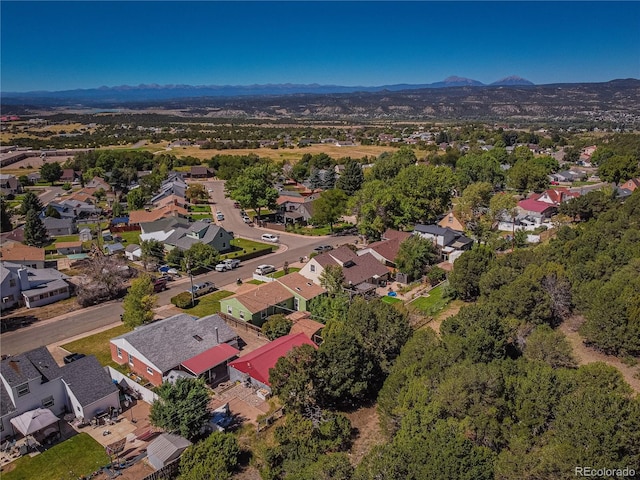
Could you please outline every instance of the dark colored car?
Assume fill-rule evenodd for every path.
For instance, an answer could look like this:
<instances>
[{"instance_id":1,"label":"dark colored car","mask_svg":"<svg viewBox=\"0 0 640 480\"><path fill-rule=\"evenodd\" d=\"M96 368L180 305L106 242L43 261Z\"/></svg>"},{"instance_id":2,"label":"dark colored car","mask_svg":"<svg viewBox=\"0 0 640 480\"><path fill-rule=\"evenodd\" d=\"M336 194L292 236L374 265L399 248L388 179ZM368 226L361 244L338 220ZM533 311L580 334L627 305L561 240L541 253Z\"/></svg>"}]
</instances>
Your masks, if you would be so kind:
<instances>
[{"instance_id":1,"label":"dark colored car","mask_svg":"<svg viewBox=\"0 0 640 480\"><path fill-rule=\"evenodd\" d=\"M85 357L87 355L80 353L72 353L72 354L65 356L63 360L65 364L68 364Z\"/></svg>"},{"instance_id":2,"label":"dark colored car","mask_svg":"<svg viewBox=\"0 0 640 480\"><path fill-rule=\"evenodd\" d=\"M328 251L333 250L333 247L329 245L321 245L319 246L314 248L314 252L321 253L327 252Z\"/></svg>"}]
</instances>

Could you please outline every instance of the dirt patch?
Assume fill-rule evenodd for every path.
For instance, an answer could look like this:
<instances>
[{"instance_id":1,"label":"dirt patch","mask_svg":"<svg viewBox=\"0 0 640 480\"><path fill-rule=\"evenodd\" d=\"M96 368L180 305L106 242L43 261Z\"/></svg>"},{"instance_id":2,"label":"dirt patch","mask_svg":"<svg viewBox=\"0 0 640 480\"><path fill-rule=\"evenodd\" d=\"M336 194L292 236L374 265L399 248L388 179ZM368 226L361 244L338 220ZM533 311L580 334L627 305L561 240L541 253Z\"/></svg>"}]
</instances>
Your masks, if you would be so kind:
<instances>
[{"instance_id":1,"label":"dirt patch","mask_svg":"<svg viewBox=\"0 0 640 480\"><path fill-rule=\"evenodd\" d=\"M83 308L77 302L75 296L49 305L31 309L24 307L13 310L8 314L2 316L2 332L15 330L30 325L39 321L45 320L72 312Z\"/></svg>"},{"instance_id":2,"label":"dirt patch","mask_svg":"<svg viewBox=\"0 0 640 480\"><path fill-rule=\"evenodd\" d=\"M384 444L386 441L380 427L379 417L377 411L377 405L361 408L354 412L347 414L348 417L357 433L350 452L350 459L353 465L359 464L364 456L376 445Z\"/></svg>"},{"instance_id":3,"label":"dirt patch","mask_svg":"<svg viewBox=\"0 0 640 480\"><path fill-rule=\"evenodd\" d=\"M118 471L120 475L116 478L124 480L141 480L150 474L154 472L154 469L148 464L146 460L141 460L130 467L124 470L120 470ZM99 480L109 480L114 477L106 473L103 472L92 478Z\"/></svg>"},{"instance_id":4,"label":"dirt patch","mask_svg":"<svg viewBox=\"0 0 640 480\"><path fill-rule=\"evenodd\" d=\"M640 378L635 377L640 373L640 367L636 366L632 367L625 364L618 358L614 356L604 354L591 347L585 345L583 339L577 331L585 321L584 317L576 315L568 319L561 324L559 328L565 335L573 350L574 356L579 365L583 365L598 362L602 362L619 370L626 381L636 393L640 393Z\"/></svg>"},{"instance_id":5,"label":"dirt patch","mask_svg":"<svg viewBox=\"0 0 640 480\"><path fill-rule=\"evenodd\" d=\"M442 323L445 319L455 315L459 312L462 306L464 306L464 302L457 300L452 302L430 322L425 325L435 330L439 335L440 331L440 327Z\"/></svg>"}]
</instances>

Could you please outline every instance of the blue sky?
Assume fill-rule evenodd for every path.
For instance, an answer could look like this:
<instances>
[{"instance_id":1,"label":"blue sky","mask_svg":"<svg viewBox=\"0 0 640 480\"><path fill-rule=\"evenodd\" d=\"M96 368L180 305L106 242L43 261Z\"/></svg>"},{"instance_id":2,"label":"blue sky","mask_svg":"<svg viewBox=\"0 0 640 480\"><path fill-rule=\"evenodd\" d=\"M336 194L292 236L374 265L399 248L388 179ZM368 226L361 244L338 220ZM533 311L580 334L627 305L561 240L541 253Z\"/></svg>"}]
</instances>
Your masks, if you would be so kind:
<instances>
[{"instance_id":1,"label":"blue sky","mask_svg":"<svg viewBox=\"0 0 640 480\"><path fill-rule=\"evenodd\" d=\"M38 2L1 0L0 5L1 91L57 90L140 84L238 85L277 83L309 83L371 86L400 83L431 83L455 75L490 83L508 75L518 75L537 83L608 81L617 78L640 78L640 2L462 2L458 1L438 2L266 2L170 2L52 1Z\"/></svg>"}]
</instances>

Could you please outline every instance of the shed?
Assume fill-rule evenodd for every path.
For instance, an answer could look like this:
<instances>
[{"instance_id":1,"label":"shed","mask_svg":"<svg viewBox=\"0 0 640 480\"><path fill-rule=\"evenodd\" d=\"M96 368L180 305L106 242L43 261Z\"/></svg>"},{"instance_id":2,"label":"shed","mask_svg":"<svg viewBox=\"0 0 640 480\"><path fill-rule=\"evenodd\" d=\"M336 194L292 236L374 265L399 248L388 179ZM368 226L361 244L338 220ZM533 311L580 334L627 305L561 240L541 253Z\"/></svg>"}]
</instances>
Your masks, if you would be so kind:
<instances>
[{"instance_id":1,"label":"shed","mask_svg":"<svg viewBox=\"0 0 640 480\"><path fill-rule=\"evenodd\" d=\"M107 255L111 255L125 251L125 247L120 243L116 243L107 245L104 247L106 251Z\"/></svg>"},{"instance_id":2,"label":"shed","mask_svg":"<svg viewBox=\"0 0 640 480\"><path fill-rule=\"evenodd\" d=\"M160 469L181 456L182 452L192 444L190 441L178 435L168 433L164 433L151 442L147 448L147 454L148 460L152 467L156 470Z\"/></svg>"}]
</instances>

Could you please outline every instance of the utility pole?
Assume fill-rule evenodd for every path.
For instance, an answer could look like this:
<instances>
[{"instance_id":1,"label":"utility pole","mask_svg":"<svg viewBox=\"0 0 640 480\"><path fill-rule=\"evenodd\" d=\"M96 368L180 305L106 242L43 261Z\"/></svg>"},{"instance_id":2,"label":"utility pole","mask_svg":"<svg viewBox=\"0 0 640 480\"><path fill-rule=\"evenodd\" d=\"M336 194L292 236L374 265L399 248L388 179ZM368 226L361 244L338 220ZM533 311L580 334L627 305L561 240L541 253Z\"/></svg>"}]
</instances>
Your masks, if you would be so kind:
<instances>
[{"instance_id":1,"label":"utility pole","mask_svg":"<svg viewBox=\"0 0 640 480\"><path fill-rule=\"evenodd\" d=\"M187 272L190 278L190 283L191 287L190 291L191 293L192 309L195 305L195 300L193 284L193 279L192 272L190 266L190 261L187 257L186 262Z\"/></svg>"}]
</instances>

